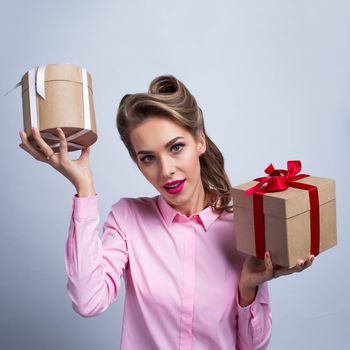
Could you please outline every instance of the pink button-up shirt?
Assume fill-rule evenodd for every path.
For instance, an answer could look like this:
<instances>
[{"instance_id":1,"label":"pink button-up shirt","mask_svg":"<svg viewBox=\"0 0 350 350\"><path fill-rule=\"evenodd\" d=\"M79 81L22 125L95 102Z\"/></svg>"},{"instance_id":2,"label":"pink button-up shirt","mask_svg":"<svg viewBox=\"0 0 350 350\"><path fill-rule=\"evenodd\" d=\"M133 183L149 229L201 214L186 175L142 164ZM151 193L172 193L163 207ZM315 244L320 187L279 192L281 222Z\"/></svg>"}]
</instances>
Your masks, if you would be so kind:
<instances>
[{"instance_id":1,"label":"pink button-up shirt","mask_svg":"<svg viewBox=\"0 0 350 350\"><path fill-rule=\"evenodd\" d=\"M123 275L126 289L121 345L122 350L190 350L202 350L267 349L271 334L271 315L267 282L260 285L255 300L248 307L241 307L238 302L238 283L245 255L237 251L235 247L233 213L218 214L210 207L188 217L176 211L159 195L152 198L123 198L114 204L103 227L102 238L99 234L98 195L89 197L74 197L68 238L65 247L65 264L68 280L67 289L75 311L85 317L95 316L103 312L116 299Z\"/></svg>"}]
</instances>

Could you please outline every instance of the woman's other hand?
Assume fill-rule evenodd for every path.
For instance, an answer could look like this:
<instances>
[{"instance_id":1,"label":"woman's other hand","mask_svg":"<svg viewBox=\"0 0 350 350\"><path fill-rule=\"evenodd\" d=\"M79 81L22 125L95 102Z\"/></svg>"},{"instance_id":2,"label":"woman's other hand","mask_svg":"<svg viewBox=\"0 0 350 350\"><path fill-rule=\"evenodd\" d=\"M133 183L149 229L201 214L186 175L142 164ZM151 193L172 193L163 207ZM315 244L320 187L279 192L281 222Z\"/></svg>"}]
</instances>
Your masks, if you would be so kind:
<instances>
[{"instance_id":1,"label":"woman's other hand","mask_svg":"<svg viewBox=\"0 0 350 350\"><path fill-rule=\"evenodd\" d=\"M257 288L260 284L279 277L302 271L311 266L314 259L314 255L310 255L306 260L300 260L293 268L286 268L272 263L270 252L265 252L264 260L262 260L250 255L247 256L244 262L241 273L239 284L240 304L249 305L254 300Z\"/></svg>"}]
</instances>

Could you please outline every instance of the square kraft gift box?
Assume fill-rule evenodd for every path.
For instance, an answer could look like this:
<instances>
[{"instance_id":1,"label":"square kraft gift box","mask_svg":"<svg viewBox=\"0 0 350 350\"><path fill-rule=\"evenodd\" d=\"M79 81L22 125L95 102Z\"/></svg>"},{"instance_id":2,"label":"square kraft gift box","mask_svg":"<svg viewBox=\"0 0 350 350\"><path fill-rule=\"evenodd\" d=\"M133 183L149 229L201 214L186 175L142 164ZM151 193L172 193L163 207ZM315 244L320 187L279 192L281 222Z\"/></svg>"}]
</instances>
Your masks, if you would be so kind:
<instances>
[{"instance_id":1,"label":"square kraft gift box","mask_svg":"<svg viewBox=\"0 0 350 350\"><path fill-rule=\"evenodd\" d=\"M85 148L96 142L97 138L91 75L83 68L67 64L49 64L41 67L36 67L24 74L21 81L22 89L23 117L24 131L27 133L29 142L38 149L38 147L32 136L31 127L36 127L40 132L42 137L50 146L55 151L59 151L59 139L56 127L62 128L68 142L68 151L73 151Z\"/></svg>"},{"instance_id":2,"label":"square kraft gift box","mask_svg":"<svg viewBox=\"0 0 350 350\"><path fill-rule=\"evenodd\" d=\"M272 165L265 170L269 176L251 181L232 188L232 195L234 204L235 228L237 249L243 252L264 259L264 251L270 251L273 263L289 268L295 266L298 260L307 258L310 254L317 255L337 244L336 227L335 181L331 179L309 176L304 174L296 175L301 170L301 162L292 160L288 165L288 170L275 170ZM294 170L297 164L297 171Z\"/></svg>"}]
</instances>

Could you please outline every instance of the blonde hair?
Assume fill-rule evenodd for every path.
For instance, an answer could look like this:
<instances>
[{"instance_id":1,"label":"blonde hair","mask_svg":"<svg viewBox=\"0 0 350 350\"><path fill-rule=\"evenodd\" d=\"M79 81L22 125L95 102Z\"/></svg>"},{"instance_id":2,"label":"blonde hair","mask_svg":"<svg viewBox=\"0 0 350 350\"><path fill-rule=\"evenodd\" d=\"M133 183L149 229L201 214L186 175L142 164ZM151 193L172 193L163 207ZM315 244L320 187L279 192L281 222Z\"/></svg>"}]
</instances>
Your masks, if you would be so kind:
<instances>
[{"instance_id":1,"label":"blonde hair","mask_svg":"<svg viewBox=\"0 0 350 350\"><path fill-rule=\"evenodd\" d=\"M200 161L201 177L205 193L208 199L208 205L210 205L217 211L221 213L224 211L232 212L231 187L230 182L224 168L224 159L222 154L215 144L211 140L206 133L202 111L197 104L196 100L183 83L171 75L165 75L154 78L150 84L148 93L138 93L125 95L121 100L118 110L116 123L121 138L134 162L138 162L130 138L130 134L133 129L142 123L145 119L156 116L169 119L186 129L197 140L201 130L204 134L206 139L206 152L199 157Z\"/></svg>"}]
</instances>

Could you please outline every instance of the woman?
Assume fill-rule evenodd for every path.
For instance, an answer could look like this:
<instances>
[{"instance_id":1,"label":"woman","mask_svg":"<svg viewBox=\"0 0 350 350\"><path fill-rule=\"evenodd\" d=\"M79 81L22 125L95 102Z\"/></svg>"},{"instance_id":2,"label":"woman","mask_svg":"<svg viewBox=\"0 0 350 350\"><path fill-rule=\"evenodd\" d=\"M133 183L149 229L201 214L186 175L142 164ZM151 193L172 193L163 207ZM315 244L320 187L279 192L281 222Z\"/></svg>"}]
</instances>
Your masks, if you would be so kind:
<instances>
[{"instance_id":1,"label":"woman","mask_svg":"<svg viewBox=\"0 0 350 350\"><path fill-rule=\"evenodd\" d=\"M273 265L268 251L264 261L237 252L234 241L234 227L229 180L225 172L222 154L206 134L201 110L184 84L172 76L160 76L151 82L148 93L125 95L120 103L117 116L117 125L121 138L138 168L159 193L156 197L123 198L114 204L103 227L102 239L98 238L99 211L92 173L89 164L89 149L84 149L77 160L70 160L67 151L67 143L63 132L59 128L60 152L55 154L41 137L37 130L33 130L35 140L40 147L39 151L30 145L24 132L21 133L22 142L20 146L38 160L48 163L70 180L76 189L68 238L65 247L65 259L68 282L67 288L74 310L83 316L88 317L100 314L116 299L123 274L126 292L121 349L267 349L271 335L271 316L267 282L273 278L303 270L312 264L313 256L289 269Z\"/></svg>"}]
</instances>

